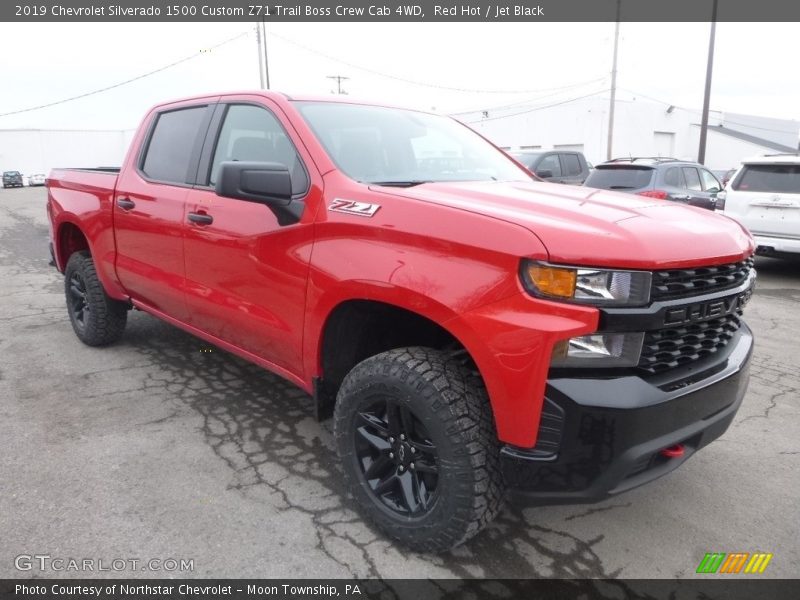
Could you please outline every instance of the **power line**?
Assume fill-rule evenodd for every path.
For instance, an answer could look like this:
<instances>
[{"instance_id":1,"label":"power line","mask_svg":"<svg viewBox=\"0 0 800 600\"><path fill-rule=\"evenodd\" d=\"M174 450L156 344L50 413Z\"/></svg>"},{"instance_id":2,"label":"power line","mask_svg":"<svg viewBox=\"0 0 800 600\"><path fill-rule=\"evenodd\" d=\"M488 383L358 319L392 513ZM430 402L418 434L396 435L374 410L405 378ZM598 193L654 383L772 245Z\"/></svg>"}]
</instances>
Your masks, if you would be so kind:
<instances>
[{"instance_id":1,"label":"power line","mask_svg":"<svg viewBox=\"0 0 800 600\"><path fill-rule=\"evenodd\" d=\"M540 100L558 95L567 90L585 86L594 83L606 82L607 75L593 80L573 84L559 88L550 88L558 90L554 92L533 97L507 104L496 106L491 106L448 114L453 117L464 115L468 115L481 112L502 110L528 104ZM548 91L545 87L542 91Z\"/></svg>"},{"instance_id":2,"label":"power line","mask_svg":"<svg viewBox=\"0 0 800 600\"><path fill-rule=\"evenodd\" d=\"M477 121L464 121L463 124L471 124L480 123L488 121L504 119L513 117L566 104L587 98L599 95L611 90L607 88L595 92L546 105L537 106L529 109L510 114L493 117L484 118Z\"/></svg>"},{"instance_id":3,"label":"power line","mask_svg":"<svg viewBox=\"0 0 800 600\"><path fill-rule=\"evenodd\" d=\"M202 49L196 53L148 72L124 81L102 88L74 96L49 103L8 112L4 113L0 113L0 117L3 117L37 110L54 106L101 93L109 90L114 89L145 78L163 71L193 59L212 50L234 41L249 34L249 31L239 34L210 47Z\"/></svg>"},{"instance_id":4,"label":"power line","mask_svg":"<svg viewBox=\"0 0 800 600\"><path fill-rule=\"evenodd\" d=\"M312 53L353 68L367 72L374 75L418 86L460 92L494 94L505 94L509 95L535 93L576 87L580 84L554 88L542 88L534 90L529 89L525 90L496 90L455 87L405 78L376 70L341 59L318 50L303 44L285 36L273 32L272 36L280 39L288 43Z\"/></svg>"},{"instance_id":5,"label":"power line","mask_svg":"<svg viewBox=\"0 0 800 600\"><path fill-rule=\"evenodd\" d=\"M637 91L625 88L618 88L640 97L662 104L669 106L674 106L676 109L695 114L700 115L701 111L697 109L692 109L680 106L645 94ZM726 116L724 119L726 123L732 124L759 130L780 133L793 133L795 132L784 129L778 129L758 126L729 119ZM726 111L714 110L709 111L723 115L724 115Z\"/></svg>"}]
</instances>

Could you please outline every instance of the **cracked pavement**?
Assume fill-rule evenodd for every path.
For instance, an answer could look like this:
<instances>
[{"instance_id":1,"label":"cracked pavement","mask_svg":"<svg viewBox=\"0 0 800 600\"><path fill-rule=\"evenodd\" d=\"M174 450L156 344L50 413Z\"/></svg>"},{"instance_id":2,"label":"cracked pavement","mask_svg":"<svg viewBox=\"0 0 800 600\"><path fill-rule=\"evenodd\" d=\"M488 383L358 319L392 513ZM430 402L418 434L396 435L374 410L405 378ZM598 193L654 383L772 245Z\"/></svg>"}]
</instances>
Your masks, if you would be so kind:
<instances>
[{"instance_id":1,"label":"cracked pavement","mask_svg":"<svg viewBox=\"0 0 800 600\"><path fill-rule=\"evenodd\" d=\"M330 422L316 423L310 397L282 379L140 312L132 312L123 341L107 349L82 346L71 330L64 303L62 277L48 265L44 188L0 190L0 537L0 577L39 576L76 577L93 573L16 571L13 558L23 553L68 558L194 559L194 571L185 573L109 572L103 576L140 577L315 577L526 578L530 577L631 578L691 577L705 552L765 551L775 554L763 578L798 576L800 505L800 357L800 262L757 258L759 285L745 315L757 338L750 389L730 430L676 471L644 487L597 505L538 507L508 506L492 526L462 547L442 556L419 555L394 545L360 520L344 489L333 448ZM503 596L506 591L487 587L486 597Z\"/></svg>"}]
</instances>

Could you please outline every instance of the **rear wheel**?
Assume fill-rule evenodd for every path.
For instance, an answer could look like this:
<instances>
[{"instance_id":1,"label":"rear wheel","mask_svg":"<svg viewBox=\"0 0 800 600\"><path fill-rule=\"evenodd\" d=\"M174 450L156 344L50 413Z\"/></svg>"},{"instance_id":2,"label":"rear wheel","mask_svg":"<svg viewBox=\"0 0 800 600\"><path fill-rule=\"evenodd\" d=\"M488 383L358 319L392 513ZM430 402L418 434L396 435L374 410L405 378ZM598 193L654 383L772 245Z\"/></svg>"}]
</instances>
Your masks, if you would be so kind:
<instances>
[{"instance_id":1,"label":"rear wheel","mask_svg":"<svg viewBox=\"0 0 800 600\"><path fill-rule=\"evenodd\" d=\"M487 396L480 378L442 352L426 348L414 347L389 351L363 361L347 375L338 394L335 412L335 436L347 481L364 514L389 536L416 550L434 552L445 551L469 539L496 516L502 504L503 488L498 461L498 444Z\"/></svg>"},{"instance_id":2,"label":"rear wheel","mask_svg":"<svg viewBox=\"0 0 800 600\"><path fill-rule=\"evenodd\" d=\"M106 294L98 277L90 254L85 251L74 252L70 257L65 270L65 292L68 312L73 329L80 340L89 346L101 346L110 344L120 339L125 329L127 318L128 304L111 298Z\"/></svg>"}]
</instances>

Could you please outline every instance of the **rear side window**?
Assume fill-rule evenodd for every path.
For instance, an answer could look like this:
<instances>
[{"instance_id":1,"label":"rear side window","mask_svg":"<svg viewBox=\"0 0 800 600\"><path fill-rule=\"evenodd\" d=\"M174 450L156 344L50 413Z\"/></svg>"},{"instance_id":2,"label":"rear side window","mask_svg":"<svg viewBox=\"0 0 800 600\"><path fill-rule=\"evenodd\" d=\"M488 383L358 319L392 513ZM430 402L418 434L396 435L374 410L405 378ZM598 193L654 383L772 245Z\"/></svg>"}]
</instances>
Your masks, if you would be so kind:
<instances>
[{"instance_id":1,"label":"rear side window","mask_svg":"<svg viewBox=\"0 0 800 600\"><path fill-rule=\"evenodd\" d=\"M800 193L800 165L746 165L731 187L735 190L772 193Z\"/></svg>"},{"instance_id":2,"label":"rear side window","mask_svg":"<svg viewBox=\"0 0 800 600\"><path fill-rule=\"evenodd\" d=\"M654 170L650 168L616 167L602 167L598 166L589 176L584 185L600 189L625 190L632 190L644 188L650 185L653 176Z\"/></svg>"},{"instance_id":3,"label":"rear side window","mask_svg":"<svg viewBox=\"0 0 800 600\"><path fill-rule=\"evenodd\" d=\"M564 154L562 156L564 160L566 172L566 175L570 176L579 175L581 174L582 170L578 156L574 154Z\"/></svg>"},{"instance_id":4,"label":"rear side window","mask_svg":"<svg viewBox=\"0 0 800 600\"><path fill-rule=\"evenodd\" d=\"M188 173L194 147L200 132L200 128L207 106L201 106L160 113L151 134L141 166L141 170L147 177L156 181L185 184L190 178Z\"/></svg>"}]
</instances>

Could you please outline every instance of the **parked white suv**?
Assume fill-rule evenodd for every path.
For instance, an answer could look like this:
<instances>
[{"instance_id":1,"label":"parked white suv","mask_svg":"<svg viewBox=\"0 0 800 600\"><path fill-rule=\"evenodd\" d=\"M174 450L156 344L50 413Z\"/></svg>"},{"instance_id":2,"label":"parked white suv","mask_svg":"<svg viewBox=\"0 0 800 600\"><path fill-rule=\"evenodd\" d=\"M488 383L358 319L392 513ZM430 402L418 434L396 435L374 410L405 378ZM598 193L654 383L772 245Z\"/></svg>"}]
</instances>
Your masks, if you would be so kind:
<instances>
[{"instance_id":1,"label":"parked white suv","mask_svg":"<svg viewBox=\"0 0 800 600\"><path fill-rule=\"evenodd\" d=\"M729 182L717 203L718 210L742 223L755 237L758 254L800 253L800 154L784 154L757 157L745 160Z\"/></svg>"}]
</instances>

